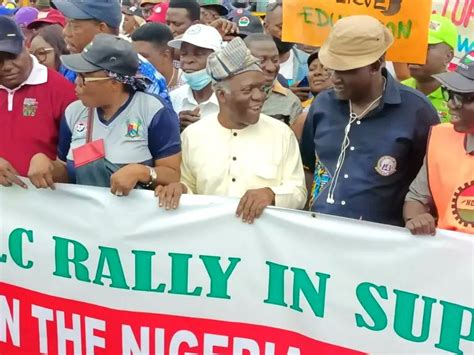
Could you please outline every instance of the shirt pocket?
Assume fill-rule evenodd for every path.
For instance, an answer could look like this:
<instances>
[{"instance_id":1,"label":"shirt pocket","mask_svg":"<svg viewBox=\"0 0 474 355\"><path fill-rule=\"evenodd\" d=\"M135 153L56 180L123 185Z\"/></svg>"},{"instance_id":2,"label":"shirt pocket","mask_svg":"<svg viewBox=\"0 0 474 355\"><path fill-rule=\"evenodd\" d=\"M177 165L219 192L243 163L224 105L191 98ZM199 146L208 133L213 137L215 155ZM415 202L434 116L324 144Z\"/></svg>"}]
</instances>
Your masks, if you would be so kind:
<instances>
[{"instance_id":1,"label":"shirt pocket","mask_svg":"<svg viewBox=\"0 0 474 355\"><path fill-rule=\"evenodd\" d=\"M260 164L256 163L257 164L252 166L252 170L249 174L248 180L247 189L258 189L273 186L279 185L278 176L278 165L269 163L264 163Z\"/></svg>"}]
</instances>

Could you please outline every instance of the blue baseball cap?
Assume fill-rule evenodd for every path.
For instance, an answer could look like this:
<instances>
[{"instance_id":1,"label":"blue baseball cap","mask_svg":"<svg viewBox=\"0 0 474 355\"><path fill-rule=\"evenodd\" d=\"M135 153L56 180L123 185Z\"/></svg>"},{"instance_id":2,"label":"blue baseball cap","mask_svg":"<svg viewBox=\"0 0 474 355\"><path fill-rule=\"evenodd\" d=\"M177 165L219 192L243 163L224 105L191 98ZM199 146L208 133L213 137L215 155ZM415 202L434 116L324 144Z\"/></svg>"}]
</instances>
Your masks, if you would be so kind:
<instances>
[{"instance_id":1,"label":"blue baseball cap","mask_svg":"<svg viewBox=\"0 0 474 355\"><path fill-rule=\"evenodd\" d=\"M8 8L5 6L0 6L0 16L12 16L16 13L17 9L14 9Z\"/></svg>"},{"instance_id":2,"label":"blue baseball cap","mask_svg":"<svg viewBox=\"0 0 474 355\"><path fill-rule=\"evenodd\" d=\"M121 6L118 0L52 0L55 6L65 17L76 20L95 20L106 23L108 25L113 28L119 28L121 24L122 18Z\"/></svg>"},{"instance_id":3,"label":"blue baseball cap","mask_svg":"<svg viewBox=\"0 0 474 355\"><path fill-rule=\"evenodd\" d=\"M18 55L22 52L23 48L24 38L21 30L18 26L13 19L5 16L0 16L0 52L11 53L9 54Z\"/></svg>"}]
</instances>

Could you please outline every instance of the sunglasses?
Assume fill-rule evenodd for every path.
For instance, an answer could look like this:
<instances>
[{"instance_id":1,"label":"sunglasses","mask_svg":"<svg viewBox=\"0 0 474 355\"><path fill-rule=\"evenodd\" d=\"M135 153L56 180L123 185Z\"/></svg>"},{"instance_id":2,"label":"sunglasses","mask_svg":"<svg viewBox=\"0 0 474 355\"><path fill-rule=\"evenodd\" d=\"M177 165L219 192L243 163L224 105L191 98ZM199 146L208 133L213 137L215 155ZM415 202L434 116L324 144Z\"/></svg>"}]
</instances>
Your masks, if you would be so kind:
<instances>
[{"instance_id":1,"label":"sunglasses","mask_svg":"<svg viewBox=\"0 0 474 355\"><path fill-rule=\"evenodd\" d=\"M468 104L474 102L474 95L472 94L468 94L458 93L448 89L444 87L442 87L442 91L443 99L446 101L450 101L455 107L459 109L463 107L463 105Z\"/></svg>"},{"instance_id":2,"label":"sunglasses","mask_svg":"<svg viewBox=\"0 0 474 355\"><path fill-rule=\"evenodd\" d=\"M107 76L101 77L86 77L82 74L78 74L77 77L77 84L81 86L85 86L87 83L94 82L98 82L102 81L111 80L112 78Z\"/></svg>"},{"instance_id":3,"label":"sunglasses","mask_svg":"<svg viewBox=\"0 0 474 355\"><path fill-rule=\"evenodd\" d=\"M40 48L33 52L30 53L35 56L38 60L40 63L44 63L46 61L48 53L53 52L54 50L54 48Z\"/></svg>"}]
</instances>

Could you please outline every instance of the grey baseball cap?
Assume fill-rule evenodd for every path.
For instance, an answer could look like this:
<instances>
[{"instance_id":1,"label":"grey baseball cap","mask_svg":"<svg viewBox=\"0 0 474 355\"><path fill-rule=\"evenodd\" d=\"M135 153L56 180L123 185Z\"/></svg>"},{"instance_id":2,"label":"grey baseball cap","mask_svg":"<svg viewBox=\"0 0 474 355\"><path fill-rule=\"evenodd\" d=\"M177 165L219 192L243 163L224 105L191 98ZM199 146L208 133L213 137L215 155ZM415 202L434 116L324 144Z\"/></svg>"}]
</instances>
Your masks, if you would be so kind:
<instances>
[{"instance_id":1,"label":"grey baseball cap","mask_svg":"<svg viewBox=\"0 0 474 355\"><path fill-rule=\"evenodd\" d=\"M133 76L138 72L139 62L138 56L129 42L117 36L102 33L95 36L92 42L79 54L65 55L61 56L61 60L64 66L73 71L80 73L88 73L103 70L105 70L122 75Z\"/></svg>"},{"instance_id":2,"label":"grey baseball cap","mask_svg":"<svg viewBox=\"0 0 474 355\"><path fill-rule=\"evenodd\" d=\"M53 0L53 3L56 7L65 17L76 20L95 20L106 23L108 25L113 28L119 28L122 20L121 6L118 0Z\"/></svg>"},{"instance_id":3,"label":"grey baseball cap","mask_svg":"<svg viewBox=\"0 0 474 355\"><path fill-rule=\"evenodd\" d=\"M454 72L448 72L440 74L434 75L432 76L436 79L444 86L450 90L461 93L470 93L474 92L474 52L472 52L467 54L461 59Z\"/></svg>"}]
</instances>

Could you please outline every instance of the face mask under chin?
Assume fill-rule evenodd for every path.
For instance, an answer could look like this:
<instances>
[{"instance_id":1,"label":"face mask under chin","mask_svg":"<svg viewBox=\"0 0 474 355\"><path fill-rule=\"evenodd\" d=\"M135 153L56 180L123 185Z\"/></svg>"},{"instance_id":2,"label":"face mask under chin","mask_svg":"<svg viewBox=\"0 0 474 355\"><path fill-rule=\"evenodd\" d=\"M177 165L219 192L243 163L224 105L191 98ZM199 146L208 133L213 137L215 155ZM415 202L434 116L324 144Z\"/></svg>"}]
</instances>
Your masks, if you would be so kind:
<instances>
[{"instance_id":1,"label":"face mask under chin","mask_svg":"<svg viewBox=\"0 0 474 355\"><path fill-rule=\"evenodd\" d=\"M202 69L202 70L196 72L190 73L183 73L183 77L186 82L191 88L193 90L198 91L204 88L210 83L212 79L211 78L207 73L206 69Z\"/></svg>"}]
</instances>

